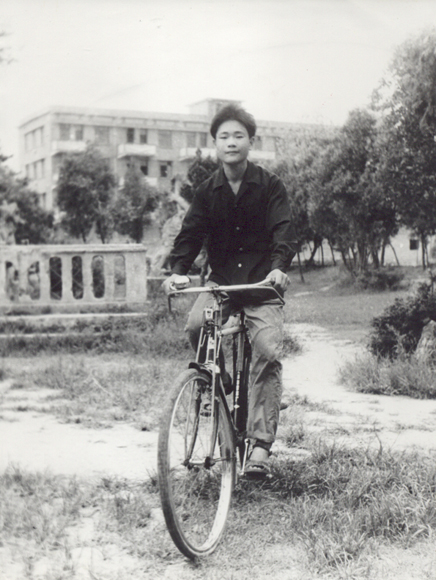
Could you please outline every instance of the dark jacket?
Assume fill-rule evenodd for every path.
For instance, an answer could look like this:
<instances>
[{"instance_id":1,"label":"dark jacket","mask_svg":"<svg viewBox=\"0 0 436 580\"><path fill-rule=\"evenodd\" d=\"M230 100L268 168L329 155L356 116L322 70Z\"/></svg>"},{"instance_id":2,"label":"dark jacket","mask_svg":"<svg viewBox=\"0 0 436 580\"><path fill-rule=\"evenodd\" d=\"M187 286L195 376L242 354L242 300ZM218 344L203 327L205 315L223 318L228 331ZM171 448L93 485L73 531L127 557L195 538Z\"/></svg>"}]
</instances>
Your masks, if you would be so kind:
<instances>
[{"instance_id":1,"label":"dark jacket","mask_svg":"<svg viewBox=\"0 0 436 580\"><path fill-rule=\"evenodd\" d=\"M189 209L184 219L181 230L175 240L170 259L172 272L183 275L187 273L205 241L211 270L209 280L222 284L234 284L253 283L263 280L269 272L277 268L285 272L288 268L297 250L297 241L291 221L289 201L283 183L277 176L250 162L249 163L237 196L233 192L221 167L213 175L199 186Z\"/></svg>"}]
</instances>

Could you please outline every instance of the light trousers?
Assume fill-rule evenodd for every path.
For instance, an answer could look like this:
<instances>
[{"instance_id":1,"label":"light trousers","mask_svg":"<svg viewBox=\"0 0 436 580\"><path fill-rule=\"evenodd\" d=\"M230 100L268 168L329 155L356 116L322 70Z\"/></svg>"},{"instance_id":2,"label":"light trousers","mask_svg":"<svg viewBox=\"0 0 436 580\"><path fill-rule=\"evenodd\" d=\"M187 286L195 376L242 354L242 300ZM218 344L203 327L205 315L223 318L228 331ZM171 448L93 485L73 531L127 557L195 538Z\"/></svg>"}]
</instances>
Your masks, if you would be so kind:
<instances>
[{"instance_id":1,"label":"light trousers","mask_svg":"<svg viewBox=\"0 0 436 580\"><path fill-rule=\"evenodd\" d=\"M279 303L274 301L253 305L243 305L252 351L252 356L249 383L249 401L247 434L248 438L258 441L269 447L274 442L278 425L282 392L282 365L279 359L281 355L283 342L283 306ZM209 293L199 295L190 312L186 327L191 345L196 351L203 319L203 311L206 306L212 306L213 298ZM223 323L227 321L228 317L237 310L236 306L230 301L225 303L223 310Z\"/></svg>"}]
</instances>

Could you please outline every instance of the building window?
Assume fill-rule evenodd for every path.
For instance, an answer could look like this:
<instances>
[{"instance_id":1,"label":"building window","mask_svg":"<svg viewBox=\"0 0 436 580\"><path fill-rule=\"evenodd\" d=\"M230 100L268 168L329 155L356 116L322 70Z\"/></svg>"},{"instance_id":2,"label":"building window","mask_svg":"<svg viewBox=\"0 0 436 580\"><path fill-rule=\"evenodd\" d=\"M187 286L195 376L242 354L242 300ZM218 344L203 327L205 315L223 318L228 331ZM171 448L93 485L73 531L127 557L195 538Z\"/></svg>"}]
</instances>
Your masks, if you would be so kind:
<instances>
[{"instance_id":1,"label":"building window","mask_svg":"<svg viewBox=\"0 0 436 580\"><path fill-rule=\"evenodd\" d=\"M165 162L160 164L160 176L163 178L167 178L171 176L171 162Z\"/></svg>"},{"instance_id":2,"label":"building window","mask_svg":"<svg viewBox=\"0 0 436 580\"><path fill-rule=\"evenodd\" d=\"M134 138L135 132L134 128L127 128L127 143L134 143Z\"/></svg>"},{"instance_id":3,"label":"building window","mask_svg":"<svg viewBox=\"0 0 436 580\"><path fill-rule=\"evenodd\" d=\"M75 128L74 132L75 140L78 141L83 141L84 130L82 125L77 125Z\"/></svg>"},{"instance_id":4,"label":"building window","mask_svg":"<svg viewBox=\"0 0 436 580\"><path fill-rule=\"evenodd\" d=\"M69 124L65 124L61 123L59 126L59 137L61 141L66 141L70 140L70 133L71 127Z\"/></svg>"},{"instance_id":5,"label":"building window","mask_svg":"<svg viewBox=\"0 0 436 580\"><path fill-rule=\"evenodd\" d=\"M200 140L199 138L200 144L198 145L202 148L208 147L207 146L207 133L200 133L199 136Z\"/></svg>"},{"instance_id":6,"label":"building window","mask_svg":"<svg viewBox=\"0 0 436 580\"><path fill-rule=\"evenodd\" d=\"M139 134L139 140L141 144L145 144L148 142L148 138L147 131L146 129L140 129Z\"/></svg>"},{"instance_id":7,"label":"building window","mask_svg":"<svg viewBox=\"0 0 436 580\"><path fill-rule=\"evenodd\" d=\"M95 140L97 143L102 145L109 144L109 127L104 127L99 126L95 127Z\"/></svg>"},{"instance_id":8,"label":"building window","mask_svg":"<svg viewBox=\"0 0 436 580\"><path fill-rule=\"evenodd\" d=\"M263 146L262 139L262 137L256 134L253 146L254 151L255 150L262 150Z\"/></svg>"},{"instance_id":9,"label":"building window","mask_svg":"<svg viewBox=\"0 0 436 580\"><path fill-rule=\"evenodd\" d=\"M44 127L40 127L37 131L38 135L38 144L39 146L43 146L44 142Z\"/></svg>"},{"instance_id":10,"label":"building window","mask_svg":"<svg viewBox=\"0 0 436 580\"><path fill-rule=\"evenodd\" d=\"M158 134L158 139L159 147L166 149L172 149L172 132L170 131L159 131Z\"/></svg>"},{"instance_id":11,"label":"building window","mask_svg":"<svg viewBox=\"0 0 436 580\"><path fill-rule=\"evenodd\" d=\"M192 148L196 146L196 134L193 132L188 132L187 135L187 146L188 148Z\"/></svg>"},{"instance_id":12,"label":"building window","mask_svg":"<svg viewBox=\"0 0 436 580\"><path fill-rule=\"evenodd\" d=\"M148 165L145 164L140 166L140 169L144 176L148 176Z\"/></svg>"}]
</instances>

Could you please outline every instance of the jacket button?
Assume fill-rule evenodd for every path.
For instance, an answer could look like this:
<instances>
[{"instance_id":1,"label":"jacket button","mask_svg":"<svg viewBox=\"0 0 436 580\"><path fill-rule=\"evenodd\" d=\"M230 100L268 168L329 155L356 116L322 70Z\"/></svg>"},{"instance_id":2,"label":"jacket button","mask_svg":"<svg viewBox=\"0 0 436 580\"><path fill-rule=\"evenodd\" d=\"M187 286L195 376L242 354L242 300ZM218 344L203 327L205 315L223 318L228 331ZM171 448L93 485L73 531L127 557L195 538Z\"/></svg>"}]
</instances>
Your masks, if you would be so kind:
<instances>
[{"instance_id":1,"label":"jacket button","mask_svg":"<svg viewBox=\"0 0 436 580\"><path fill-rule=\"evenodd\" d=\"M241 262L240 264L239 262L238 267L241 268L242 266Z\"/></svg>"},{"instance_id":2,"label":"jacket button","mask_svg":"<svg viewBox=\"0 0 436 580\"><path fill-rule=\"evenodd\" d=\"M238 225L236 228L236 231L240 231L240 227Z\"/></svg>"}]
</instances>

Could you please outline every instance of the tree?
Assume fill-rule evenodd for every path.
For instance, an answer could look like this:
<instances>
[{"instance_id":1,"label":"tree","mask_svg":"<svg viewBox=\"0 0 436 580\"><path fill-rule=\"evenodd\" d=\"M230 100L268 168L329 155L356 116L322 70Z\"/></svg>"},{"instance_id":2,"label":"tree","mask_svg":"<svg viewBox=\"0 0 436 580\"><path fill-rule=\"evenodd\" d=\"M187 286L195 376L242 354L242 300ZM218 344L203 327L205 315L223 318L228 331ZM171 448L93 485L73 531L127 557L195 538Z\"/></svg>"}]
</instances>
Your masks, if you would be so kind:
<instances>
[{"instance_id":1,"label":"tree","mask_svg":"<svg viewBox=\"0 0 436 580\"><path fill-rule=\"evenodd\" d=\"M129 235L137 244L142 241L145 227L151 223L151 213L157 208L159 199L157 191L147 184L142 173L136 166L132 165L127 171L125 176L124 187L119 193L112 212L115 228L118 232L124 235Z\"/></svg>"},{"instance_id":2,"label":"tree","mask_svg":"<svg viewBox=\"0 0 436 580\"><path fill-rule=\"evenodd\" d=\"M19 244L26 242L32 244L38 244L47 243L50 239L53 229L53 214L40 207L37 193L29 190L25 179L20 179L9 169L3 164L8 158L0 154L0 204L16 204L17 211L17 215L15 219L15 242Z\"/></svg>"},{"instance_id":3,"label":"tree","mask_svg":"<svg viewBox=\"0 0 436 580\"><path fill-rule=\"evenodd\" d=\"M420 238L422 250L422 264L425 268L428 262L426 249L428 237L436 233L436 145L435 141L436 127L436 31L434 30L407 41L397 49L391 64L388 74L374 93L373 100L373 108L380 116L379 142L380 160L376 176L377 180L394 201L399 213L401 222Z\"/></svg>"},{"instance_id":4,"label":"tree","mask_svg":"<svg viewBox=\"0 0 436 580\"><path fill-rule=\"evenodd\" d=\"M188 170L186 182L181 186L180 195L190 203L191 203L195 192L199 185L211 176L212 174L219 166L218 162L210 157L203 158L200 149L198 149L194 160Z\"/></svg>"},{"instance_id":5,"label":"tree","mask_svg":"<svg viewBox=\"0 0 436 580\"><path fill-rule=\"evenodd\" d=\"M375 144L377 135L376 120L373 114L365 110L356 110L351 112L348 119L335 140L324 154L319 170L318 178L311 194L311 223L313 228L328 239L341 253L345 265L353 273L366 271L371 260L374 266L380 266L379 251L388 238L396 232L397 225L394 206L389 198L375 180L375 173L378 159Z\"/></svg>"},{"instance_id":6,"label":"tree","mask_svg":"<svg viewBox=\"0 0 436 580\"><path fill-rule=\"evenodd\" d=\"M66 231L75 237L80 237L85 243L94 226L103 243L106 241L109 230L106 218L108 214L107 210L112 197L115 184L115 178L106 161L97 149L89 145L85 152L71 154L66 157L61 165L57 190L57 199L59 208L63 213L62 224Z\"/></svg>"},{"instance_id":7,"label":"tree","mask_svg":"<svg viewBox=\"0 0 436 580\"><path fill-rule=\"evenodd\" d=\"M297 238L301 244L312 244L311 256L308 261L308 265L312 264L317 250L321 247L324 236L314 229L309 220L309 210L311 187L317 175L317 163L322 153L331 142L333 138L332 132L321 127L314 129L303 132L301 129L296 135L289 135L287 139L281 139L280 148L281 159L271 170L283 180L287 190L290 203L293 222L296 232Z\"/></svg>"}]
</instances>

